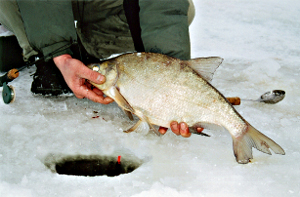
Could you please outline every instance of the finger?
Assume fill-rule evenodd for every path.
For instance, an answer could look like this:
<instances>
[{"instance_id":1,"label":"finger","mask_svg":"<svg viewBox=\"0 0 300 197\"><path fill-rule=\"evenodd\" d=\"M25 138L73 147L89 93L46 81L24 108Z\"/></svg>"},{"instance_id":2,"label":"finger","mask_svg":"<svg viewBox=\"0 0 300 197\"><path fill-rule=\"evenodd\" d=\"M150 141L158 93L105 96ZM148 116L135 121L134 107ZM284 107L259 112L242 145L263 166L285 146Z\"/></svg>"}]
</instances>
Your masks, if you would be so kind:
<instances>
[{"instance_id":1,"label":"finger","mask_svg":"<svg viewBox=\"0 0 300 197\"><path fill-rule=\"evenodd\" d=\"M91 84L87 81L85 83L87 87L97 94L97 95L102 96L103 96L104 93L96 87Z\"/></svg>"},{"instance_id":2,"label":"finger","mask_svg":"<svg viewBox=\"0 0 300 197\"><path fill-rule=\"evenodd\" d=\"M92 84L90 84L86 79L84 83L87 87L87 88L92 90L94 88Z\"/></svg>"},{"instance_id":3,"label":"finger","mask_svg":"<svg viewBox=\"0 0 300 197\"><path fill-rule=\"evenodd\" d=\"M88 80L93 82L97 84L102 84L104 83L106 79L104 78L106 77L97 72L92 70L85 66L84 66L79 69L81 69L78 75L80 77L85 79L89 79Z\"/></svg>"},{"instance_id":4,"label":"finger","mask_svg":"<svg viewBox=\"0 0 300 197\"><path fill-rule=\"evenodd\" d=\"M93 92L100 96L103 96L104 94L102 91L97 88L92 89Z\"/></svg>"},{"instance_id":5,"label":"finger","mask_svg":"<svg viewBox=\"0 0 300 197\"><path fill-rule=\"evenodd\" d=\"M184 137L190 137L191 136L191 132L190 134L189 129L186 123L182 122L180 124L180 134Z\"/></svg>"},{"instance_id":6,"label":"finger","mask_svg":"<svg viewBox=\"0 0 300 197\"><path fill-rule=\"evenodd\" d=\"M173 133L177 134L175 135L180 135L180 130L178 122L174 121L170 123L170 127Z\"/></svg>"},{"instance_id":7,"label":"finger","mask_svg":"<svg viewBox=\"0 0 300 197\"><path fill-rule=\"evenodd\" d=\"M158 131L162 134L164 135L167 131L169 129L164 127L159 127Z\"/></svg>"},{"instance_id":8,"label":"finger","mask_svg":"<svg viewBox=\"0 0 300 197\"><path fill-rule=\"evenodd\" d=\"M76 93L76 94L74 93L77 98L86 98L95 102L103 104L108 104L113 102L114 100L112 98L108 97L100 96L96 94L96 93L89 89L85 86L81 86Z\"/></svg>"}]
</instances>

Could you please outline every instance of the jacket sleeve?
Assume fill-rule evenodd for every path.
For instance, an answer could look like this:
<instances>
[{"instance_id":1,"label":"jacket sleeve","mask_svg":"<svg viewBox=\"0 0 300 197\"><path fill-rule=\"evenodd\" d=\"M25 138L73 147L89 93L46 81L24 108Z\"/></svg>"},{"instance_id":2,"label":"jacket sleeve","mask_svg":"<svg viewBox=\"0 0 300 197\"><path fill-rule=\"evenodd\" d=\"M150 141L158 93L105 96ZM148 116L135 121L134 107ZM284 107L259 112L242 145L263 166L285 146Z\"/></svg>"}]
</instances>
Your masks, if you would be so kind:
<instances>
[{"instance_id":1,"label":"jacket sleeve","mask_svg":"<svg viewBox=\"0 0 300 197\"><path fill-rule=\"evenodd\" d=\"M54 57L67 53L72 54L70 47L73 42L77 40L71 1L55 1L47 0L49 1L30 0L32 1L17 0L20 11L24 24L25 29L30 45L36 50L40 52L44 55L46 61Z\"/></svg>"},{"instance_id":2,"label":"jacket sleeve","mask_svg":"<svg viewBox=\"0 0 300 197\"><path fill-rule=\"evenodd\" d=\"M189 6L188 0L139 0L140 12L140 17L141 35L144 46L146 52L154 52L166 54L170 56L185 60L190 59L190 48L189 27L187 14Z\"/></svg>"}]
</instances>

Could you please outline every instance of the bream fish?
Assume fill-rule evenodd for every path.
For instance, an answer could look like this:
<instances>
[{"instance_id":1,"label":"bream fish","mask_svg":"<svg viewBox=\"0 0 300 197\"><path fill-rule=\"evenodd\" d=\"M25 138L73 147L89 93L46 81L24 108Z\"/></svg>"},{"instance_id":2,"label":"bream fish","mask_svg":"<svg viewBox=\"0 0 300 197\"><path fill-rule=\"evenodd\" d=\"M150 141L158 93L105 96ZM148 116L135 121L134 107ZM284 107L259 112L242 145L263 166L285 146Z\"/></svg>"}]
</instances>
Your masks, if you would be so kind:
<instances>
[{"instance_id":1,"label":"bream fish","mask_svg":"<svg viewBox=\"0 0 300 197\"><path fill-rule=\"evenodd\" d=\"M183 122L187 123L192 133L197 133L196 128L200 127L215 130L226 129L232 135L234 154L238 163L247 164L252 157L252 147L271 155L271 149L278 154L285 154L284 150L276 143L250 125L235 109L219 91L210 84L213 74L217 67L222 63L223 59L219 57L199 58L187 61L181 60L160 54L152 53L132 53L122 55L113 59L108 60L102 63L89 65L90 68L106 76L106 82L103 84L92 84L101 90L108 96L114 99L117 103L128 115L135 114L140 120L131 128L127 132L135 131L138 132L147 132L151 129L158 133L152 125L156 125L169 128L172 121Z\"/></svg>"}]
</instances>

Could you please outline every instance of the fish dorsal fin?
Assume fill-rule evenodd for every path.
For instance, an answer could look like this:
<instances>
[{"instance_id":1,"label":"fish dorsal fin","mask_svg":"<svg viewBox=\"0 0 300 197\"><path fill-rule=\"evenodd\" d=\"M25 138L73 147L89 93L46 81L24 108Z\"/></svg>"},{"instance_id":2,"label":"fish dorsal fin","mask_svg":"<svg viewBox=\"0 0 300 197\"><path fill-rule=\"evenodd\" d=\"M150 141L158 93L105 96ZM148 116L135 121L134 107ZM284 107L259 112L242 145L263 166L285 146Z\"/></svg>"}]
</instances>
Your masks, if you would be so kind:
<instances>
[{"instance_id":1,"label":"fish dorsal fin","mask_svg":"<svg viewBox=\"0 0 300 197\"><path fill-rule=\"evenodd\" d=\"M201 57L203 58L198 58L187 61L189 66L194 70L206 80L209 82L211 82L214 73L221 63L222 63L223 59L224 58L216 57Z\"/></svg>"}]
</instances>

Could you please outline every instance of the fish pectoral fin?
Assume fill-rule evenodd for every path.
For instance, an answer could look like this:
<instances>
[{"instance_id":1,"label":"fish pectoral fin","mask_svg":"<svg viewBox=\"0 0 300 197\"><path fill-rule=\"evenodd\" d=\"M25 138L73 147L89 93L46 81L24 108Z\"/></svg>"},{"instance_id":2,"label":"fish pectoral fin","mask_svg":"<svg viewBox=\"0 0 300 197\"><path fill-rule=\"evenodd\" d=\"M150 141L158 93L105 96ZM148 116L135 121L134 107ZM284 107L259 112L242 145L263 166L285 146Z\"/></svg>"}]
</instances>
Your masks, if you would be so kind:
<instances>
[{"instance_id":1,"label":"fish pectoral fin","mask_svg":"<svg viewBox=\"0 0 300 197\"><path fill-rule=\"evenodd\" d=\"M134 110L124 97L121 94L115 86L113 86L107 91L106 92L107 95L114 99L117 104L121 107L124 112L129 118L132 122L134 120L133 117L132 112L133 114Z\"/></svg>"},{"instance_id":2,"label":"fish pectoral fin","mask_svg":"<svg viewBox=\"0 0 300 197\"><path fill-rule=\"evenodd\" d=\"M209 82L211 82L214 73L218 67L219 67L223 60L223 58L217 57L207 57L205 58L199 58L193 59L188 61L188 65L200 75L206 80Z\"/></svg>"},{"instance_id":3,"label":"fish pectoral fin","mask_svg":"<svg viewBox=\"0 0 300 197\"><path fill-rule=\"evenodd\" d=\"M249 162L249 160L253 158L252 153L252 147L253 147L265 153L270 154L271 154L270 150L268 149L272 149L276 154L280 154L284 155L285 153L283 149L275 142L274 141L258 131L248 123L247 124L247 130L239 136L237 137L232 136L233 138L233 147L235 156L238 163L245 164Z\"/></svg>"},{"instance_id":4,"label":"fish pectoral fin","mask_svg":"<svg viewBox=\"0 0 300 197\"><path fill-rule=\"evenodd\" d=\"M106 91L105 90L105 94L109 96L114 99L117 104L125 111L129 111L129 112L134 113L134 109L131 106L127 101L121 94L115 86L113 86L110 88ZM128 116L127 112L125 112L127 114Z\"/></svg>"}]
</instances>

